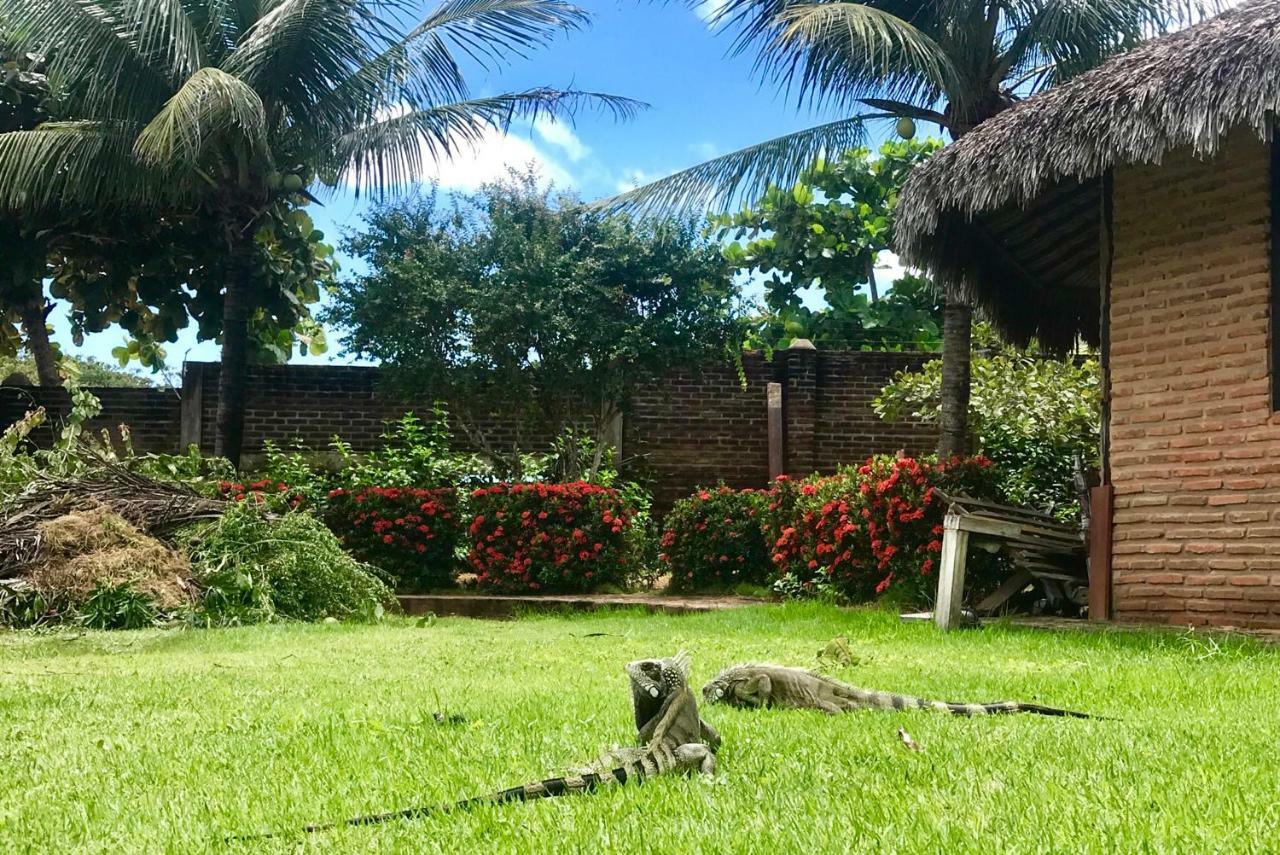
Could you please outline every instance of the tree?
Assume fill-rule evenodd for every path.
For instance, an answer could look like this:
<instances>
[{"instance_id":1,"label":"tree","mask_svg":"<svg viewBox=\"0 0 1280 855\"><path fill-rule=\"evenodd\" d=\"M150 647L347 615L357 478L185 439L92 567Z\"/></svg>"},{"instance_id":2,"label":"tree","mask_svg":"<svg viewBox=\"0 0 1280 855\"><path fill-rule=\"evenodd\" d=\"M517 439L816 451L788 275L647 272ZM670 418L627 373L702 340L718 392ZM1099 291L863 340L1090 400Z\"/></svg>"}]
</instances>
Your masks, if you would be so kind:
<instances>
[{"instance_id":1,"label":"tree","mask_svg":"<svg viewBox=\"0 0 1280 855\"><path fill-rule=\"evenodd\" d=\"M768 183L791 187L802 171L823 156L861 144L868 120L895 120L910 134L915 121L935 123L956 139L1025 96L1093 67L1112 54L1222 5L1218 0L860 0L856 2L801 0L720 0L711 23L722 31L736 31L731 53L758 52L757 69L765 79L796 95L800 105L847 114L842 118L724 155L618 197L612 204L673 209L760 192ZM944 313L944 368L940 452L948 456L966 447L971 307L956 295L949 296Z\"/></svg>"},{"instance_id":2,"label":"tree","mask_svg":"<svg viewBox=\"0 0 1280 855\"><path fill-rule=\"evenodd\" d=\"M98 224L90 233L64 228L50 249L51 294L68 302L74 343L82 345L84 335L119 325L131 339L112 351L122 368L135 360L157 372L165 366L163 343L176 341L179 331L195 320L197 340L215 340L222 331L223 288L229 274L227 256L220 243L206 240L211 224L197 212L131 218L110 225ZM256 307L249 319L249 344L254 362L283 363L298 349L302 354L326 352L325 336L309 309L337 285L333 251L304 208L306 199L301 194L279 196L254 235L249 281Z\"/></svg>"},{"instance_id":3,"label":"tree","mask_svg":"<svg viewBox=\"0 0 1280 855\"><path fill-rule=\"evenodd\" d=\"M349 236L343 247L370 269L338 292L330 319L347 331L346 345L357 354L382 361L394 385L406 394L447 400L475 441L491 456L510 463L526 450L530 425L556 434L567 427L591 429L597 450L632 387L683 366L694 366L736 348L736 290L720 249L691 222L644 220L605 214L539 188L533 174L517 174L446 204L437 193L373 210L363 231ZM496 411L515 436L495 437L485 434L485 418Z\"/></svg>"},{"instance_id":4,"label":"tree","mask_svg":"<svg viewBox=\"0 0 1280 855\"><path fill-rule=\"evenodd\" d=\"M61 385L57 364L57 353L49 337L46 321L48 311L42 285L46 246L29 219L12 212L0 213L0 355L12 356L23 346L31 355L40 385ZM48 117L50 90L43 54L15 49L0 27L0 133L34 128Z\"/></svg>"},{"instance_id":5,"label":"tree","mask_svg":"<svg viewBox=\"0 0 1280 855\"><path fill-rule=\"evenodd\" d=\"M804 171L791 189L771 186L755 204L736 212L711 217L721 239L733 240L725 246L726 258L743 271L764 275L765 304L749 346L786 347L793 338L806 337L819 346L888 349L937 349L941 312L926 280L908 276L895 283L887 299L882 299L875 271L881 254L893 246L893 210L908 169L929 155L939 144L905 142L885 143L874 158L867 148L851 149L832 161L821 161ZM815 311L805 305L801 292L820 288L826 307Z\"/></svg>"},{"instance_id":6,"label":"tree","mask_svg":"<svg viewBox=\"0 0 1280 855\"><path fill-rule=\"evenodd\" d=\"M62 82L60 113L76 118L0 136L0 208L71 209L111 216L115 211L189 211L207 228L204 239L224 253L216 453L237 462L242 438L251 319L260 307L253 285L257 239L280 213L279 198L305 192L316 180L381 194L411 180L423 163L474 143L490 128L505 129L516 116L569 115L585 104L601 105L625 116L637 105L624 99L573 90L537 89L485 97L471 97L459 63L463 57L491 68L585 22L587 13L561 0L444 0L415 23L406 5L375 0L283 0L249 3L214 0L100 0L90 4L57 0L0 0L0 16L11 23L20 49L56 44L49 75Z\"/></svg>"}]
</instances>

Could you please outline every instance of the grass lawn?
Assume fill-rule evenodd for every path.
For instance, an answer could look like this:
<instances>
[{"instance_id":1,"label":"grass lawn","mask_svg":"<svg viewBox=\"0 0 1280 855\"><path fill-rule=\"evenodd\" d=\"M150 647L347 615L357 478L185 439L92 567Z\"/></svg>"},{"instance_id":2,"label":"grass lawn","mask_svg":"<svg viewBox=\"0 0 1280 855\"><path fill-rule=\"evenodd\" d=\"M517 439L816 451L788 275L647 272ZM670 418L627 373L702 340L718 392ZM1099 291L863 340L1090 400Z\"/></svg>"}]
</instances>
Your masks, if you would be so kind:
<instances>
[{"instance_id":1,"label":"grass lawn","mask_svg":"<svg viewBox=\"0 0 1280 855\"><path fill-rule=\"evenodd\" d=\"M1026 715L971 720L921 712L869 712L836 717L807 712L703 710L725 738L715 779L663 779L579 797L499 806L370 828L343 829L306 840L316 851L567 852L822 852L869 849L931 852L1268 850L1280 839L1280 651L1245 640L1211 640L1172 633L1053 633L996 626L940 638L929 625L901 625L892 615L799 605L680 617L621 612L498 623L448 618L426 628L406 619L375 627L322 625L75 635L0 634L0 851L222 851L223 836L450 800L559 773L634 735L623 662L688 649L698 686L723 665L751 659L813 666L817 649L841 633L862 661L832 673L854 684L950 700L1020 699L1114 716L1114 721L1063 720ZM232 845L244 851L292 851L294 843ZM434 711L463 714L467 725L437 725ZM925 751L906 751L895 734L904 726Z\"/></svg>"}]
</instances>

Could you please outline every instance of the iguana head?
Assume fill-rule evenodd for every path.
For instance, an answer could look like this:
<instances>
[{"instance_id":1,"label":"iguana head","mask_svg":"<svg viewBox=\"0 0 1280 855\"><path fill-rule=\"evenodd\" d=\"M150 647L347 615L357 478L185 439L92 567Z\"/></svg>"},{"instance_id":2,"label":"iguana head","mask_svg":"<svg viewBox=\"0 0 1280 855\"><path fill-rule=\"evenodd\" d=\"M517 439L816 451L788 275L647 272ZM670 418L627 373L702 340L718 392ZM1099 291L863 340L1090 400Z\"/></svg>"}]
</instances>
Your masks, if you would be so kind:
<instances>
[{"instance_id":1,"label":"iguana head","mask_svg":"<svg viewBox=\"0 0 1280 855\"><path fill-rule=\"evenodd\" d=\"M631 684L637 728L641 727L658 713L666 699L687 685L689 666L689 657L683 650L672 657L661 659L645 659L633 661L625 665Z\"/></svg>"},{"instance_id":2,"label":"iguana head","mask_svg":"<svg viewBox=\"0 0 1280 855\"><path fill-rule=\"evenodd\" d=\"M736 666L724 670L703 686L702 693L705 701L710 704L726 704L734 706L763 706L767 701L767 677L755 672L759 669L754 666Z\"/></svg>"},{"instance_id":3,"label":"iguana head","mask_svg":"<svg viewBox=\"0 0 1280 855\"><path fill-rule=\"evenodd\" d=\"M714 678L703 686L702 693L705 700L709 703L716 703L723 702L727 694L730 694L731 682L724 672Z\"/></svg>"}]
</instances>

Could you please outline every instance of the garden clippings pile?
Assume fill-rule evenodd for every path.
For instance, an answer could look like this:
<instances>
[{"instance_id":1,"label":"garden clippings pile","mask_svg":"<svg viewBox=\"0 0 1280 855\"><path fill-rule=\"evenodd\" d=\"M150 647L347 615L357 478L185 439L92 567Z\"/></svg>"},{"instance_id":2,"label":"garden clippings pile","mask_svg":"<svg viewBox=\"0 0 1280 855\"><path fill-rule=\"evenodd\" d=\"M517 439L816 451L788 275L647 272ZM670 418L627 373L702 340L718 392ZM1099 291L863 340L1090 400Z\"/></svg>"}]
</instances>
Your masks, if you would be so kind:
<instances>
[{"instance_id":1,"label":"garden clippings pile","mask_svg":"<svg viewBox=\"0 0 1280 855\"><path fill-rule=\"evenodd\" d=\"M38 481L0 507L0 588L19 595L34 594L57 606L79 607L101 589L124 588L141 595L161 609L172 610L195 601L197 593L190 564L184 554L166 541L175 531L190 524L220 517L228 503L205 497L182 485L159 481L106 463L81 477Z\"/></svg>"}]
</instances>

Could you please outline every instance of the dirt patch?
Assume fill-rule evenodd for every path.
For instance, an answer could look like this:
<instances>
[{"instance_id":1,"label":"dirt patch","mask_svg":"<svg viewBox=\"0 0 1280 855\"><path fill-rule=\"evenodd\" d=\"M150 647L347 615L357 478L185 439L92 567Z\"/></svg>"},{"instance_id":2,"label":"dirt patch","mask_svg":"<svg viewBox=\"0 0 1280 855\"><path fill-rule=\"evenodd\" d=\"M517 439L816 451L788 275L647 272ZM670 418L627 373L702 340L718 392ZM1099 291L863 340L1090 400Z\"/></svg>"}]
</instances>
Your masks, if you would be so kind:
<instances>
[{"instance_id":1,"label":"dirt patch","mask_svg":"<svg viewBox=\"0 0 1280 855\"><path fill-rule=\"evenodd\" d=\"M144 534L118 514L100 506L67 514L39 524L40 546L39 558L24 574L35 589L47 597L81 603L99 586L124 584L152 599L159 608L171 609L193 601L196 592L189 563L184 556L154 538Z\"/></svg>"}]
</instances>

